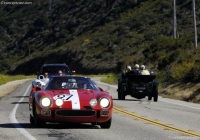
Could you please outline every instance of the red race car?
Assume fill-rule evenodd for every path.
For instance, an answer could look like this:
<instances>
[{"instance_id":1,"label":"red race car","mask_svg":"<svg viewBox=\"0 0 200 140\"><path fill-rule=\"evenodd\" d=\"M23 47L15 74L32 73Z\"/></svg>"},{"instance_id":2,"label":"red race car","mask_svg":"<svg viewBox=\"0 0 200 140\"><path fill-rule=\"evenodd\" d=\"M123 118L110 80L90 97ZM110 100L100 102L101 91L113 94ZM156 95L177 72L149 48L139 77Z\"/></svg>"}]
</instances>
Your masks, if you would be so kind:
<instances>
[{"instance_id":1,"label":"red race car","mask_svg":"<svg viewBox=\"0 0 200 140\"><path fill-rule=\"evenodd\" d=\"M60 123L64 122L81 123L90 123L93 125L99 125L103 128L110 128L111 124L112 116L113 103L112 96L108 92L104 91L95 84L92 79L86 77L76 76L57 76L52 78L44 88L38 87L33 88L29 97L30 122L31 124L35 124L36 128L44 125L48 122L56 122Z\"/></svg>"}]
</instances>

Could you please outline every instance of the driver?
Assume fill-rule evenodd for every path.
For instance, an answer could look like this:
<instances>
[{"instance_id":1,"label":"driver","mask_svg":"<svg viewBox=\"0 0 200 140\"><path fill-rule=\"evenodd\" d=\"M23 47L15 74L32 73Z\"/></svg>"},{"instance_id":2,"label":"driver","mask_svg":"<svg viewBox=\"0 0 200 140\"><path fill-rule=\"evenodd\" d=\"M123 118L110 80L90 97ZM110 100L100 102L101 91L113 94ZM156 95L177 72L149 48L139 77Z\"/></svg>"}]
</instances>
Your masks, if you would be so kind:
<instances>
[{"instance_id":1,"label":"driver","mask_svg":"<svg viewBox=\"0 0 200 140\"><path fill-rule=\"evenodd\" d=\"M55 90L61 89L62 87L61 83L63 83L59 80L55 80L53 85Z\"/></svg>"},{"instance_id":2,"label":"driver","mask_svg":"<svg viewBox=\"0 0 200 140\"><path fill-rule=\"evenodd\" d=\"M69 88L78 88L77 85L77 83L70 83L68 84Z\"/></svg>"}]
</instances>

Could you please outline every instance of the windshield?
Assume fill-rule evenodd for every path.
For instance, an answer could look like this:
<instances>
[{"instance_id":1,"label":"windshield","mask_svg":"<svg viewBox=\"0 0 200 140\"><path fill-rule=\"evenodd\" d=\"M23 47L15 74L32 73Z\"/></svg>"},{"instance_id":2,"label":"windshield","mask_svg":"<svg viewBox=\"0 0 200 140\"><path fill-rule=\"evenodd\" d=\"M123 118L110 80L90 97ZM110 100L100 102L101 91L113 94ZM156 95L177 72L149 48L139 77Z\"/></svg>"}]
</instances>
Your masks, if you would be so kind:
<instances>
[{"instance_id":1,"label":"windshield","mask_svg":"<svg viewBox=\"0 0 200 140\"><path fill-rule=\"evenodd\" d=\"M75 76L71 77L62 76L60 77L53 77L48 84L47 86L46 84L45 90L53 90L70 89L86 89L95 90L99 90L99 89L95 83L89 78L81 77L73 77Z\"/></svg>"},{"instance_id":2,"label":"windshield","mask_svg":"<svg viewBox=\"0 0 200 140\"><path fill-rule=\"evenodd\" d=\"M42 74L47 73L51 75L57 74L59 70L63 71L61 72L67 75L71 75L71 72L68 67L64 66L46 66L42 68L41 73Z\"/></svg>"}]
</instances>

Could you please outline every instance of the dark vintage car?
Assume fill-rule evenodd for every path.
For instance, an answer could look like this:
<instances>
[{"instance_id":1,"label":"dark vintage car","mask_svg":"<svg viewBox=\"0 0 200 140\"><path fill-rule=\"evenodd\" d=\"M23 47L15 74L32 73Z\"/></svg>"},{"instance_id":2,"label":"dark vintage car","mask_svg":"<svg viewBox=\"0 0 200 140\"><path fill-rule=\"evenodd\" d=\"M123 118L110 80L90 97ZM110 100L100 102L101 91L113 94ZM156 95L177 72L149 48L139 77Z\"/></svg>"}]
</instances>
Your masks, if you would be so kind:
<instances>
[{"instance_id":1,"label":"dark vintage car","mask_svg":"<svg viewBox=\"0 0 200 140\"><path fill-rule=\"evenodd\" d=\"M67 76L55 76L46 84L44 88L38 87L33 88L29 97L30 121L31 124L35 124L35 126L42 126L46 124L46 122L63 123L67 122L74 123L90 123L93 125L99 125L103 128L110 128L111 124L112 116L113 103L112 96L108 92L104 91L95 84L92 79L86 77L69 75Z\"/></svg>"},{"instance_id":2,"label":"dark vintage car","mask_svg":"<svg viewBox=\"0 0 200 140\"><path fill-rule=\"evenodd\" d=\"M157 102L158 98L158 82L155 80L156 76L154 75L138 75L130 73L125 73L127 74L122 74L118 81L118 99L121 100L125 100L125 96L128 95L129 95L135 98L140 99L145 98L147 95L148 99L148 100L152 100L152 96L155 102Z\"/></svg>"},{"instance_id":3,"label":"dark vintage car","mask_svg":"<svg viewBox=\"0 0 200 140\"><path fill-rule=\"evenodd\" d=\"M38 76L43 75L45 74L43 73L48 73L49 78L51 78L55 75L58 75L58 71L61 70L64 75L72 75L76 72L73 70L71 71L69 67L64 63L60 64L45 64L43 65L38 73Z\"/></svg>"}]
</instances>

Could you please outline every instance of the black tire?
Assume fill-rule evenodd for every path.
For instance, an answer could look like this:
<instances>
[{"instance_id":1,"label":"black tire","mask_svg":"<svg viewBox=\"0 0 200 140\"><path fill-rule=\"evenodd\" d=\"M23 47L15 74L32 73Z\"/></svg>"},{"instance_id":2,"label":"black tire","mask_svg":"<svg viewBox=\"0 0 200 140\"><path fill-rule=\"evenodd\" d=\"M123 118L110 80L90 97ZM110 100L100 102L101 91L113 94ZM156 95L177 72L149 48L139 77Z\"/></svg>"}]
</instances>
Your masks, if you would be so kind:
<instances>
[{"instance_id":1,"label":"black tire","mask_svg":"<svg viewBox=\"0 0 200 140\"><path fill-rule=\"evenodd\" d=\"M96 125L98 124L96 123L90 123L95 126Z\"/></svg>"},{"instance_id":2,"label":"black tire","mask_svg":"<svg viewBox=\"0 0 200 140\"><path fill-rule=\"evenodd\" d=\"M121 100L121 94L119 88L118 91L118 100Z\"/></svg>"},{"instance_id":3,"label":"black tire","mask_svg":"<svg viewBox=\"0 0 200 140\"><path fill-rule=\"evenodd\" d=\"M30 122L33 126L34 124L34 119L30 113Z\"/></svg>"},{"instance_id":4,"label":"black tire","mask_svg":"<svg viewBox=\"0 0 200 140\"><path fill-rule=\"evenodd\" d=\"M121 92L121 88L119 78L118 81L118 90L117 88L118 96L118 100L121 100L121 94L120 96Z\"/></svg>"},{"instance_id":5,"label":"black tire","mask_svg":"<svg viewBox=\"0 0 200 140\"><path fill-rule=\"evenodd\" d=\"M101 123L100 124L101 128L105 129L109 129L111 125L112 119L111 117L107 122Z\"/></svg>"},{"instance_id":6,"label":"black tire","mask_svg":"<svg viewBox=\"0 0 200 140\"><path fill-rule=\"evenodd\" d=\"M158 100L158 88L156 86L153 91L154 97L154 102L157 102Z\"/></svg>"},{"instance_id":7,"label":"black tire","mask_svg":"<svg viewBox=\"0 0 200 140\"><path fill-rule=\"evenodd\" d=\"M119 78L118 80L118 90L117 88L118 94L118 100L125 100L125 95L123 93L123 89L122 82L120 82Z\"/></svg>"},{"instance_id":8,"label":"black tire","mask_svg":"<svg viewBox=\"0 0 200 140\"><path fill-rule=\"evenodd\" d=\"M34 108L34 123L36 127L44 127L42 126L46 125L46 122L42 121L38 116L36 110L36 105Z\"/></svg>"},{"instance_id":9,"label":"black tire","mask_svg":"<svg viewBox=\"0 0 200 140\"><path fill-rule=\"evenodd\" d=\"M122 91L121 88L118 92L118 99L121 100L125 100L125 96Z\"/></svg>"},{"instance_id":10,"label":"black tire","mask_svg":"<svg viewBox=\"0 0 200 140\"><path fill-rule=\"evenodd\" d=\"M125 100L125 96L122 92L121 95L121 100Z\"/></svg>"},{"instance_id":11,"label":"black tire","mask_svg":"<svg viewBox=\"0 0 200 140\"><path fill-rule=\"evenodd\" d=\"M148 95L148 100L152 100L152 95Z\"/></svg>"},{"instance_id":12,"label":"black tire","mask_svg":"<svg viewBox=\"0 0 200 140\"><path fill-rule=\"evenodd\" d=\"M40 119L37 114L36 114L34 118L34 123L36 127L42 127L46 125L46 122L45 122L41 120Z\"/></svg>"}]
</instances>

